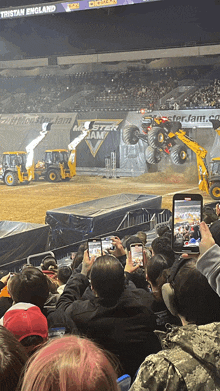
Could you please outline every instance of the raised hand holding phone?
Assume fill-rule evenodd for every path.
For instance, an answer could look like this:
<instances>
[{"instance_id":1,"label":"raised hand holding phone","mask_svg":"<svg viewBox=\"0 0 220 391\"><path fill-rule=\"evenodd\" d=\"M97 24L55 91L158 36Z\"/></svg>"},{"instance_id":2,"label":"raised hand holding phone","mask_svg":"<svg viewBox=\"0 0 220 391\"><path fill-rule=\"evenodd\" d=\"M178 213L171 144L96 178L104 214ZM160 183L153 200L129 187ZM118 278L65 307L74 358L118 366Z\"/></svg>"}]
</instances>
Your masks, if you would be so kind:
<instances>
[{"instance_id":1,"label":"raised hand holding phone","mask_svg":"<svg viewBox=\"0 0 220 391\"><path fill-rule=\"evenodd\" d=\"M172 231L172 247L174 251L178 253L197 254L199 253L200 235L199 227L202 220L202 215L203 199L200 194L183 194L179 193L174 195L173 200L173 208Z\"/></svg>"}]
</instances>

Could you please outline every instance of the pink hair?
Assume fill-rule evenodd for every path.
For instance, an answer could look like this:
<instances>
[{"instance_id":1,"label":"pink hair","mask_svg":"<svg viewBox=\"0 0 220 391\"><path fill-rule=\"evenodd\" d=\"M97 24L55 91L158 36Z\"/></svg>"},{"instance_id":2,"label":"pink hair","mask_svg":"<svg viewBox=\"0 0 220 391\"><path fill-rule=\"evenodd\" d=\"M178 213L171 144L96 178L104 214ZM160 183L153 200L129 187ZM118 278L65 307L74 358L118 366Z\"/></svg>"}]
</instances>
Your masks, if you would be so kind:
<instances>
[{"instance_id":1,"label":"pink hair","mask_svg":"<svg viewBox=\"0 0 220 391\"><path fill-rule=\"evenodd\" d=\"M20 391L37 391L41 390L48 391L112 391L118 391L117 382L117 376L112 366L102 350L95 345L92 341L72 335L56 339L51 341L35 354L31 358L25 373L22 386Z\"/></svg>"}]
</instances>

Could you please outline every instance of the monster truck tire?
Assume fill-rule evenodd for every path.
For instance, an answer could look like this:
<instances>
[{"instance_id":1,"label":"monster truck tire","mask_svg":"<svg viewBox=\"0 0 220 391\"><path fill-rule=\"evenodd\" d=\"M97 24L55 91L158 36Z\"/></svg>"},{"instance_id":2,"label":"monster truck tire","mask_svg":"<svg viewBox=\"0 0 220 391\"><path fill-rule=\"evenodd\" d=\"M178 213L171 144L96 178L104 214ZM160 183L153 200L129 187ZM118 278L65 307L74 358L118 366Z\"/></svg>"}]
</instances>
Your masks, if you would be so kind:
<instances>
[{"instance_id":1,"label":"monster truck tire","mask_svg":"<svg viewBox=\"0 0 220 391\"><path fill-rule=\"evenodd\" d=\"M18 176L16 172L7 172L4 178L4 181L7 186L16 186L18 183Z\"/></svg>"},{"instance_id":2,"label":"monster truck tire","mask_svg":"<svg viewBox=\"0 0 220 391\"><path fill-rule=\"evenodd\" d=\"M164 146L165 140L165 132L162 128L158 127L156 127L152 129L148 132L148 144L153 148L161 148Z\"/></svg>"},{"instance_id":3,"label":"monster truck tire","mask_svg":"<svg viewBox=\"0 0 220 391\"><path fill-rule=\"evenodd\" d=\"M140 134L139 128L137 126L133 125L127 125L123 130L122 136L123 142L127 145L133 145L137 144L139 139L138 134Z\"/></svg>"},{"instance_id":4,"label":"monster truck tire","mask_svg":"<svg viewBox=\"0 0 220 391\"><path fill-rule=\"evenodd\" d=\"M148 146L145 151L145 154L146 162L150 164L156 164L160 162L162 158L162 156L161 152L157 149L153 148L150 146Z\"/></svg>"},{"instance_id":5,"label":"monster truck tire","mask_svg":"<svg viewBox=\"0 0 220 391\"><path fill-rule=\"evenodd\" d=\"M49 170L49 171L47 175L47 180L50 182L57 182L61 180L61 177L59 171L54 169L53 169Z\"/></svg>"},{"instance_id":6,"label":"monster truck tire","mask_svg":"<svg viewBox=\"0 0 220 391\"><path fill-rule=\"evenodd\" d=\"M175 146L171 148L170 156L173 163L173 164L177 165L184 164L186 162L187 156L187 148L184 146L179 145L175 145Z\"/></svg>"},{"instance_id":7,"label":"monster truck tire","mask_svg":"<svg viewBox=\"0 0 220 391\"><path fill-rule=\"evenodd\" d=\"M220 182L214 182L210 187L209 192L210 196L215 200L220 200Z\"/></svg>"}]
</instances>

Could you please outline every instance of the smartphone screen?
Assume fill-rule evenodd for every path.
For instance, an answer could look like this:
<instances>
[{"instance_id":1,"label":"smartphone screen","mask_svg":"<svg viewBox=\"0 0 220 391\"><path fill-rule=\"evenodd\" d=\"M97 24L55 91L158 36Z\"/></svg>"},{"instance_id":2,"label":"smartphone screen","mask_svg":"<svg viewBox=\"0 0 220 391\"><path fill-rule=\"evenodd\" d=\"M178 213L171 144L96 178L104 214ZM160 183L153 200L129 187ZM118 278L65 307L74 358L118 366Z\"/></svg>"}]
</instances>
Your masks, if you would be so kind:
<instances>
[{"instance_id":1,"label":"smartphone screen","mask_svg":"<svg viewBox=\"0 0 220 391\"><path fill-rule=\"evenodd\" d=\"M133 266L140 265L138 266L143 266L143 245L140 243L136 243L138 244L131 244L130 247L132 262Z\"/></svg>"},{"instance_id":2,"label":"smartphone screen","mask_svg":"<svg viewBox=\"0 0 220 391\"><path fill-rule=\"evenodd\" d=\"M114 250L114 246L113 246L111 237L106 237L101 239L102 245L102 249L103 251Z\"/></svg>"},{"instance_id":3,"label":"smartphone screen","mask_svg":"<svg viewBox=\"0 0 220 391\"><path fill-rule=\"evenodd\" d=\"M201 238L200 236L199 225L202 220L202 214L203 200L201 195L197 194L175 194L173 198L173 209L172 232L172 247L175 252L180 253L199 253L199 246Z\"/></svg>"},{"instance_id":4,"label":"smartphone screen","mask_svg":"<svg viewBox=\"0 0 220 391\"><path fill-rule=\"evenodd\" d=\"M88 244L89 258L91 258L93 256L97 257L96 258L102 255L102 249L101 240L91 239L92 240L88 240Z\"/></svg>"}]
</instances>

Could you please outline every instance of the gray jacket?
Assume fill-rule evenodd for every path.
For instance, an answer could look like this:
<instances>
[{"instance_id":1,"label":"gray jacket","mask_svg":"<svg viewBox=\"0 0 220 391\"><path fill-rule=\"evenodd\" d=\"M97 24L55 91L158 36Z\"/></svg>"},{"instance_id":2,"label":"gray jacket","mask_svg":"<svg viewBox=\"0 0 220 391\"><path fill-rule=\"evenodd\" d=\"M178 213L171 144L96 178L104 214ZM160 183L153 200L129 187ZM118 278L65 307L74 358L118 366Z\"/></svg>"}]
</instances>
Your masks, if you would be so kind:
<instances>
[{"instance_id":1,"label":"gray jacket","mask_svg":"<svg viewBox=\"0 0 220 391\"><path fill-rule=\"evenodd\" d=\"M216 244L215 244L201 256L197 262L197 268L207 279L213 290L220 296L220 247Z\"/></svg>"}]
</instances>

